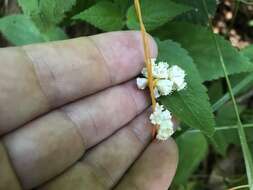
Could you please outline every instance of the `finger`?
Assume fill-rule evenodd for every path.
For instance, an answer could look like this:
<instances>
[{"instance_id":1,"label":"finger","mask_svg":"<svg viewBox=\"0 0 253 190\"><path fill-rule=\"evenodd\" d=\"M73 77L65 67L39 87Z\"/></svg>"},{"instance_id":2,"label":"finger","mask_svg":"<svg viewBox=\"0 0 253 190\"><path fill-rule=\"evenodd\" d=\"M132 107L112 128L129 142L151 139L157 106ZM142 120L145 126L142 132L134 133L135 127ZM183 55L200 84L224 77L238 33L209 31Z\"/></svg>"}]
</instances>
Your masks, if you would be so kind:
<instances>
[{"instance_id":1,"label":"finger","mask_svg":"<svg viewBox=\"0 0 253 190\"><path fill-rule=\"evenodd\" d=\"M8 158L8 155L1 141L0 142L0 179L0 189L3 190L20 190L22 189L17 177L15 174L15 170L14 172L10 162Z\"/></svg>"},{"instance_id":2,"label":"finger","mask_svg":"<svg viewBox=\"0 0 253 190\"><path fill-rule=\"evenodd\" d=\"M143 66L144 60L143 49L139 32L132 32L113 32L94 36L58 42L40 44L14 48L0 49L1 64L0 75L0 135L5 133L13 129L54 108L98 91L108 87L128 80L138 74ZM155 42L151 39L152 56L155 57L157 53Z\"/></svg>"},{"instance_id":3,"label":"finger","mask_svg":"<svg viewBox=\"0 0 253 190\"><path fill-rule=\"evenodd\" d=\"M178 154L176 145L174 141L171 139L165 142L155 142L150 145L145 151L142 155L134 164L123 178L115 188L117 190L130 190L134 189L139 190L145 189L146 190L155 190L153 189L162 190L167 190L175 174L176 169L178 160Z\"/></svg>"},{"instance_id":4,"label":"finger","mask_svg":"<svg viewBox=\"0 0 253 190\"><path fill-rule=\"evenodd\" d=\"M10 158L24 188L27 189L34 187L57 175L74 163L81 157L86 149L94 145L111 134L134 118L138 114L142 112L148 105L147 97L144 92L137 89L134 81L110 88L101 92L60 109L50 113L34 121L4 137L4 142L9 154Z\"/></svg>"},{"instance_id":5,"label":"finger","mask_svg":"<svg viewBox=\"0 0 253 190\"><path fill-rule=\"evenodd\" d=\"M116 133L110 138L95 147L89 151L85 157L71 168L58 177L41 187L41 190L52 190L56 189L67 190L76 189L74 190L91 189L111 189L118 181L123 175L130 166L137 158L148 144L151 138L151 131L150 129L151 125L148 119L149 113L151 111L146 111L140 115L134 120L129 124Z\"/></svg>"},{"instance_id":6,"label":"finger","mask_svg":"<svg viewBox=\"0 0 253 190\"><path fill-rule=\"evenodd\" d=\"M78 127L79 131L85 142L87 148L93 146L126 124L134 118L145 109L147 108L150 103L150 100L147 95L146 91L141 91L137 89L135 80L133 80L128 82L109 89L67 106L62 109L71 119Z\"/></svg>"}]
</instances>

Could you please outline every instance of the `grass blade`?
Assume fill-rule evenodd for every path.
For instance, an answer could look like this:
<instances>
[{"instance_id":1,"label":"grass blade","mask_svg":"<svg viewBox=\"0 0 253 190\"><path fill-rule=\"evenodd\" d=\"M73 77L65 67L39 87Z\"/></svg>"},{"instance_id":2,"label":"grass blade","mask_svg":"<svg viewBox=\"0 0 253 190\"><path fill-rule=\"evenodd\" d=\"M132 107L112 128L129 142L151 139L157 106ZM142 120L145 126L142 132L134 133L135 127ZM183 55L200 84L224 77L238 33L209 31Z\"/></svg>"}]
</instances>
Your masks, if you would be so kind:
<instances>
[{"instance_id":1,"label":"grass blade","mask_svg":"<svg viewBox=\"0 0 253 190\"><path fill-rule=\"evenodd\" d=\"M217 126L214 128L215 132L222 131L230 130L233 129L237 129L238 127L238 126L236 123L235 125L223 126ZM198 129L189 129L186 131L185 132L193 133L202 132ZM253 128L253 123L248 123L250 124L243 124L243 128L245 129L249 128Z\"/></svg>"}]
</instances>

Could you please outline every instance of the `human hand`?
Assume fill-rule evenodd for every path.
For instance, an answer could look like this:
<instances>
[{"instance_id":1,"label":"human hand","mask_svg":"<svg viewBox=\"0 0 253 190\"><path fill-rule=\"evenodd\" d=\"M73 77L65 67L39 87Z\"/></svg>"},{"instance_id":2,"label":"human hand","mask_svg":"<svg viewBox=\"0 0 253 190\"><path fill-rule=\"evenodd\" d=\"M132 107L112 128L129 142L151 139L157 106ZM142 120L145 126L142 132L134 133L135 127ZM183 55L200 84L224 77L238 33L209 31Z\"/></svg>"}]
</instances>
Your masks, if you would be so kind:
<instances>
[{"instance_id":1,"label":"human hand","mask_svg":"<svg viewBox=\"0 0 253 190\"><path fill-rule=\"evenodd\" d=\"M12 190L37 188L43 190L116 189L120 190L129 189L161 190L167 189L175 173L177 162L177 149L173 139L166 142L151 142L151 125L149 121L149 99L146 93L136 88L134 77L139 74L144 65L143 50L140 32L114 32L104 34L58 42L40 44L21 47L4 48L0 50L0 133L1 137L0 154L0 189ZM157 49L155 42L151 39L152 56L157 56Z\"/></svg>"}]
</instances>

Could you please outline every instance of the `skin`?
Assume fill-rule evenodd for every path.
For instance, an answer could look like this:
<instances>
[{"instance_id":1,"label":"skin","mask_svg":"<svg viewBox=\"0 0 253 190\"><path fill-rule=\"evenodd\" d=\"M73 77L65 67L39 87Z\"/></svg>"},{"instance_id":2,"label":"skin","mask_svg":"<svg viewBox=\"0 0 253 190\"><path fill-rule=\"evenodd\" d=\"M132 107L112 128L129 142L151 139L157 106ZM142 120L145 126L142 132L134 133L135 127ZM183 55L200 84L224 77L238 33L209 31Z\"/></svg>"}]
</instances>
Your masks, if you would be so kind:
<instances>
[{"instance_id":1,"label":"skin","mask_svg":"<svg viewBox=\"0 0 253 190\"><path fill-rule=\"evenodd\" d=\"M55 190L53 189L72 190L86 189L99 190L110 189L123 190L127 189L164 190L168 188L175 173L178 159L177 148L172 138L165 142L151 141L151 125L148 118L151 112L148 93L137 89L134 80L144 66L143 48L139 32L114 32L58 42L0 49L0 146L0 189L7 189L11 190L28 189ZM154 41L150 36L151 53L153 57L157 57L157 47Z\"/></svg>"}]
</instances>

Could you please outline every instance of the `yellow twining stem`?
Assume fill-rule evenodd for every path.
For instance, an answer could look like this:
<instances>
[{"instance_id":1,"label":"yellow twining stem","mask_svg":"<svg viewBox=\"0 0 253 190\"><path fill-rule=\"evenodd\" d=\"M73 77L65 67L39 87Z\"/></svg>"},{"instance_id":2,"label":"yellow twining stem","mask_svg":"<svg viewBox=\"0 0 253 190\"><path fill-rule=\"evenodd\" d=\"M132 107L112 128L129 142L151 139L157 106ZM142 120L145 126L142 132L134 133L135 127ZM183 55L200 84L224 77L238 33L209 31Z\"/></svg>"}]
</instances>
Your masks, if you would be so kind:
<instances>
[{"instance_id":1,"label":"yellow twining stem","mask_svg":"<svg viewBox=\"0 0 253 190\"><path fill-rule=\"evenodd\" d=\"M145 62L147 70L148 76L148 82L151 99L152 103L152 108L154 112L156 105L156 101L154 93L154 87L152 71L151 56L149 43L148 39L148 35L145 28L142 17L140 5L139 0L134 0L135 7L138 19L139 20L142 37L144 49L144 54ZM154 137L156 133L156 129L154 126L152 132L153 137Z\"/></svg>"}]
</instances>

